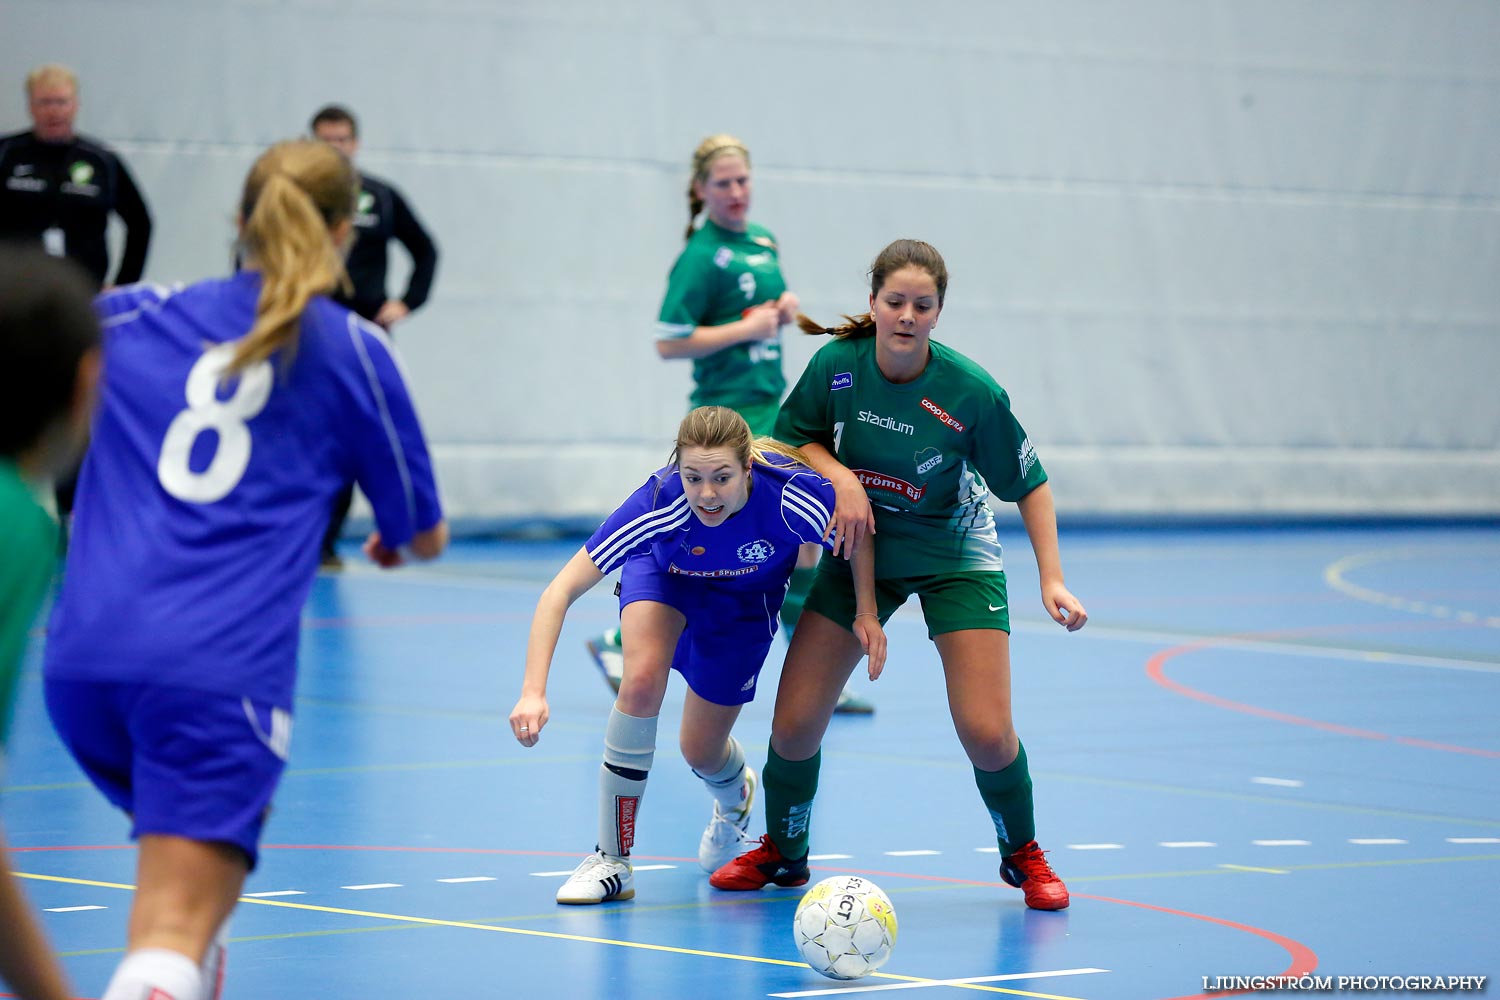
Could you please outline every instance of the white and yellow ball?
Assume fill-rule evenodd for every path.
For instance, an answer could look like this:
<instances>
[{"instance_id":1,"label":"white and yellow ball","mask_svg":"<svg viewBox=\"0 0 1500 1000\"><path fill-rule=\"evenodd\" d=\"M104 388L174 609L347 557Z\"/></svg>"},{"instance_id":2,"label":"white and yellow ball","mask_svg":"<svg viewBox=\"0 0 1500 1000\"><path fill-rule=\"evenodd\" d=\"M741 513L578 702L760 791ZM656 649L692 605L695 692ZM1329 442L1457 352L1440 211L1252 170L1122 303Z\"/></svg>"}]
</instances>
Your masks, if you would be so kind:
<instances>
[{"instance_id":1,"label":"white and yellow ball","mask_svg":"<svg viewBox=\"0 0 1500 1000\"><path fill-rule=\"evenodd\" d=\"M798 951L811 968L827 977L842 980L857 979L871 974L889 959L897 937L897 921L891 902L884 892L868 880L857 876L836 876L821 881L809 889L796 908L793 931Z\"/></svg>"}]
</instances>

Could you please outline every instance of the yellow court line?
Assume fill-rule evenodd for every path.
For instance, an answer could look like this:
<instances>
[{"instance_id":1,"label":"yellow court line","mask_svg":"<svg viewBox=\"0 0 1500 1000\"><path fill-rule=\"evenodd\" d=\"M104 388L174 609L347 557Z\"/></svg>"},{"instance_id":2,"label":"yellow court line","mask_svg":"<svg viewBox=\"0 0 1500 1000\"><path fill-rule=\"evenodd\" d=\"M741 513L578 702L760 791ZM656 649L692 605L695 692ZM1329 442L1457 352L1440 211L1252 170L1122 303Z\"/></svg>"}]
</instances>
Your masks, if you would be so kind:
<instances>
[{"instance_id":1,"label":"yellow court line","mask_svg":"<svg viewBox=\"0 0 1500 1000\"><path fill-rule=\"evenodd\" d=\"M440 919L324 906L275 900L240 897L240 903L393 921L415 925L440 926L607 945L674 954L713 958L794 968L806 968L805 963L764 957L732 954L638 942ZM951 985L961 988L1048 1000L1080 1000L1078 998L971 984L954 984L949 981L874 972L871 978L889 979L903 982ZM134 891L137 887L127 884L60 876L15 872L17 877L50 882Z\"/></svg>"},{"instance_id":2,"label":"yellow court line","mask_svg":"<svg viewBox=\"0 0 1500 1000\"><path fill-rule=\"evenodd\" d=\"M1238 865L1234 864L1223 864L1219 867L1233 871L1252 872L1274 874L1289 874L1289 870L1281 869Z\"/></svg>"}]
</instances>

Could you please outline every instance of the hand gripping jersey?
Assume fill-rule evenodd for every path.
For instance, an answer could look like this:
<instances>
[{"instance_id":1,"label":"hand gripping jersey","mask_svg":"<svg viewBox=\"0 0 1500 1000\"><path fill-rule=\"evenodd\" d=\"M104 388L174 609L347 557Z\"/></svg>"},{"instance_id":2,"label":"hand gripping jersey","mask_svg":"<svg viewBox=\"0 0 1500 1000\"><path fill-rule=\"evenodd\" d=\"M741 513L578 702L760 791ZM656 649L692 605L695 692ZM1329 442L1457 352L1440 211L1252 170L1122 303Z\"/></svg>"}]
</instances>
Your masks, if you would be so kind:
<instances>
[{"instance_id":1,"label":"hand gripping jersey","mask_svg":"<svg viewBox=\"0 0 1500 1000\"><path fill-rule=\"evenodd\" d=\"M696 327L722 325L740 319L746 308L777 300L787 289L779 267L779 250L771 231L751 222L744 233L735 233L707 220L689 240L672 268L657 327L658 340L690 336ZM694 406L721 405L733 408L780 399L786 385L781 362L780 339L738 344L693 361L695 388L690 400Z\"/></svg>"},{"instance_id":2,"label":"hand gripping jersey","mask_svg":"<svg viewBox=\"0 0 1500 1000\"><path fill-rule=\"evenodd\" d=\"M649 553L663 571L750 593L783 590L796 562L798 546L804 542L826 545L822 537L831 519L835 501L832 485L820 475L780 455L768 454L765 461L752 464L750 495L745 506L719 526L705 526L692 512L675 466L660 468L595 531L585 546L591 560L605 574L620 568L628 558Z\"/></svg>"},{"instance_id":3,"label":"hand gripping jersey","mask_svg":"<svg viewBox=\"0 0 1500 1000\"><path fill-rule=\"evenodd\" d=\"M877 578L906 577L952 572L1003 569L1001 551L987 499L991 489L1003 500L1016 502L1047 479L1024 430L1011 414L1007 394L982 368L954 350L932 340L928 366L916 380L903 384L889 383L876 366L874 337L834 340L816 352L782 408L776 427L776 438L792 444L820 442L860 479L876 511L875 568Z\"/></svg>"},{"instance_id":4,"label":"hand gripping jersey","mask_svg":"<svg viewBox=\"0 0 1500 1000\"><path fill-rule=\"evenodd\" d=\"M177 290L137 284L98 299L104 331L104 375L88 454L82 469L64 583L49 626L45 668L48 678L149 682L256 698L289 709L292 699L301 607L315 575L320 541L333 495L352 479L370 499L384 544L396 549L442 519L426 445L394 351L383 332L323 298L312 299L304 313L295 358L271 357L225 383L220 378L236 340L251 328L260 288L259 273L243 273Z\"/></svg>"}]
</instances>

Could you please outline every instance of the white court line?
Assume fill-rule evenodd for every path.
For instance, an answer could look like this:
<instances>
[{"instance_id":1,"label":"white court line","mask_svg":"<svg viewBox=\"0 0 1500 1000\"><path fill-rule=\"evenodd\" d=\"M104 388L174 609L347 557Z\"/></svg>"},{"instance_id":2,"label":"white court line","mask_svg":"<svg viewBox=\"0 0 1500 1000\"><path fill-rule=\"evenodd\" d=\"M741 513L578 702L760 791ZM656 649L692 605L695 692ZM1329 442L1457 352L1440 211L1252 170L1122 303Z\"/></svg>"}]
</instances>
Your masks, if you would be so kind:
<instances>
[{"instance_id":1,"label":"white court line","mask_svg":"<svg viewBox=\"0 0 1500 1000\"><path fill-rule=\"evenodd\" d=\"M1102 973L1111 970L1095 968L1073 969L1010 974L990 976L916 982L908 982L878 985L768 994L772 998L794 998L837 995L845 995L881 991L912 989L973 984Z\"/></svg>"},{"instance_id":2,"label":"white court line","mask_svg":"<svg viewBox=\"0 0 1500 1000\"><path fill-rule=\"evenodd\" d=\"M1446 838L1447 842L1458 844L1500 844L1500 837L1451 837Z\"/></svg>"},{"instance_id":3,"label":"white court line","mask_svg":"<svg viewBox=\"0 0 1500 1000\"><path fill-rule=\"evenodd\" d=\"M1358 649L1285 641L1239 639L1225 636L1101 626L1091 634L1091 638L1155 644L1205 644L1205 648L1225 649L1272 654L1346 660L1373 663L1405 665L1487 673L1500 673L1500 663L1468 659L1412 655L1376 650ZM1026 622L1012 619L1012 630L1056 635L1057 625L1049 621Z\"/></svg>"},{"instance_id":4,"label":"white court line","mask_svg":"<svg viewBox=\"0 0 1500 1000\"><path fill-rule=\"evenodd\" d=\"M1250 782L1270 786L1299 788L1304 786L1304 782L1300 780L1269 777L1252 777Z\"/></svg>"},{"instance_id":5,"label":"white court line","mask_svg":"<svg viewBox=\"0 0 1500 1000\"><path fill-rule=\"evenodd\" d=\"M1123 849L1124 845L1116 843L1097 843L1093 844L1070 844L1066 845L1068 849L1084 851L1093 850L1106 850Z\"/></svg>"},{"instance_id":6,"label":"white court line","mask_svg":"<svg viewBox=\"0 0 1500 1000\"><path fill-rule=\"evenodd\" d=\"M998 854L1000 850L998 846L991 846L989 847L980 847L975 849L976 852L981 853L989 853Z\"/></svg>"},{"instance_id":7,"label":"white court line","mask_svg":"<svg viewBox=\"0 0 1500 1000\"><path fill-rule=\"evenodd\" d=\"M931 856L940 855L941 851L925 849L917 849L913 850L904 850L888 851L884 852L885 856L896 857Z\"/></svg>"},{"instance_id":8,"label":"white court line","mask_svg":"<svg viewBox=\"0 0 1500 1000\"><path fill-rule=\"evenodd\" d=\"M1180 841L1178 842L1160 842L1159 846L1170 848L1199 848L1214 847L1218 845L1214 842L1200 841Z\"/></svg>"},{"instance_id":9,"label":"white court line","mask_svg":"<svg viewBox=\"0 0 1500 1000\"><path fill-rule=\"evenodd\" d=\"M300 890L278 890L276 891L267 891L243 894L249 898L265 898L300 895L305 894L305 892Z\"/></svg>"},{"instance_id":10,"label":"white court line","mask_svg":"<svg viewBox=\"0 0 1500 1000\"><path fill-rule=\"evenodd\" d=\"M1252 844L1256 846L1309 846L1311 842L1306 840L1253 840Z\"/></svg>"},{"instance_id":11,"label":"white court line","mask_svg":"<svg viewBox=\"0 0 1500 1000\"><path fill-rule=\"evenodd\" d=\"M474 876L472 877L462 877L438 879L437 882L452 884L477 882L496 881L496 877L484 876Z\"/></svg>"},{"instance_id":12,"label":"white court line","mask_svg":"<svg viewBox=\"0 0 1500 1000\"><path fill-rule=\"evenodd\" d=\"M77 906L50 908L45 908L45 912L64 913L88 911L108 909L101 905L81 905Z\"/></svg>"},{"instance_id":13,"label":"white court line","mask_svg":"<svg viewBox=\"0 0 1500 1000\"><path fill-rule=\"evenodd\" d=\"M340 887L347 890L358 891L402 887L401 884L393 883L372 883L374 884L350 885Z\"/></svg>"},{"instance_id":14,"label":"white court line","mask_svg":"<svg viewBox=\"0 0 1500 1000\"><path fill-rule=\"evenodd\" d=\"M835 853L835 854L808 855L807 861L847 860L852 859L852 855Z\"/></svg>"},{"instance_id":15,"label":"white court line","mask_svg":"<svg viewBox=\"0 0 1500 1000\"><path fill-rule=\"evenodd\" d=\"M1394 838L1352 838L1347 842L1357 845L1396 845L1409 843L1407 840Z\"/></svg>"}]
</instances>

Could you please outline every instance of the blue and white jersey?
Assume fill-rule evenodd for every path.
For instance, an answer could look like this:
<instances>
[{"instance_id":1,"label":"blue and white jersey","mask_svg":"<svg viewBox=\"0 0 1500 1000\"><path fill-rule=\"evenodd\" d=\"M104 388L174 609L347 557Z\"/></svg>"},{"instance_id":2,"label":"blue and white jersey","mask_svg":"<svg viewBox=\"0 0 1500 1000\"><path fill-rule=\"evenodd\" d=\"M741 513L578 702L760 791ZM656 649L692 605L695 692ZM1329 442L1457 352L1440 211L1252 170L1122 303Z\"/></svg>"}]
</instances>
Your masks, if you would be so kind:
<instances>
[{"instance_id":1,"label":"blue and white jersey","mask_svg":"<svg viewBox=\"0 0 1500 1000\"><path fill-rule=\"evenodd\" d=\"M752 464L750 495L745 506L718 526L707 526L693 514L675 465L658 470L592 534L585 547L591 560L605 574L620 568L628 558L649 552L663 571L750 591L770 591L784 588L796 563L798 545L805 542L832 546L823 540L835 506L834 488L824 477L781 455L767 454L767 461Z\"/></svg>"},{"instance_id":2,"label":"blue and white jersey","mask_svg":"<svg viewBox=\"0 0 1500 1000\"><path fill-rule=\"evenodd\" d=\"M256 271L182 288L136 285L105 293L96 301L104 330L104 367L91 443L80 477L64 581L50 621L44 662L47 677L158 683L256 698L289 709L293 694L301 609L314 578L332 498L352 479L369 498L384 544L398 548L443 518L427 449L393 346L381 330L320 296L308 304L293 357L272 356L224 383L220 378L238 340L252 327L261 281Z\"/></svg>"}]
</instances>

